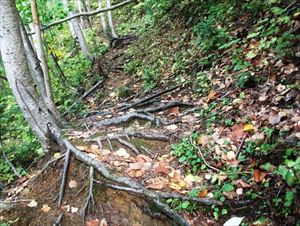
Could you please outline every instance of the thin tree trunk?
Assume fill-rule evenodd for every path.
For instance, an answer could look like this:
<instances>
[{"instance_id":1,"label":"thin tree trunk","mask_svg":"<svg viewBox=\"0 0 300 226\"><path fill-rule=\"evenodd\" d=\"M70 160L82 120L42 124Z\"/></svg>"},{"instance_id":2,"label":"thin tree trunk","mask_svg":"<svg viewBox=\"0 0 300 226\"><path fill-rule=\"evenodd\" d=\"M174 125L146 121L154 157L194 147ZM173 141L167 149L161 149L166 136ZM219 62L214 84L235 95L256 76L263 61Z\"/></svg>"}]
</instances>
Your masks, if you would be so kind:
<instances>
[{"instance_id":1,"label":"thin tree trunk","mask_svg":"<svg viewBox=\"0 0 300 226\"><path fill-rule=\"evenodd\" d=\"M111 33L112 38L118 38L118 35L117 35L115 30L114 27L112 15L112 11L109 11L107 12L108 16L108 20ZM111 1L109 0L107 0L107 6L106 6L107 8L111 7Z\"/></svg>"},{"instance_id":2,"label":"thin tree trunk","mask_svg":"<svg viewBox=\"0 0 300 226\"><path fill-rule=\"evenodd\" d=\"M48 67L42 42L41 32L40 21L39 19L37 5L36 0L31 0L31 6L33 23L35 32L37 49L36 47L38 59L40 60L40 61L43 73L45 90L46 90L47 102L46 102L49 109L58 120L60 120L60 117L53 100L52 90L51 86L51 82L49 74L49 69Z\"/></svg>"},{"instance_id":3,"label":"thin tree trunk","mask_svg":"<svg viewBox=\"0 0 300 226\"><path fill-rule=\"evenodd\" d=\"M57 125L54 118L48 111L45 105L33 86L33 81L30 75L30 70L28 66L24 47L21 35L19 15L15 5L15 1L9 0L0 0L0 48L4 66L8 81L16 100L25 118L34 132L37 136L45 150L49 150L51 146L51 139L49 139L48 127L48 123L56 127Z\"/></svg>"},{"instance_id":4,"label":"thin tree trunk","mask_svg":"<svg viewBox=\"0 0 300 226\"><path fill-rule=\"evenodd\" d=\"M102 23L103 32L107 39L108 38L110 41L109 33L108 35L107 28L105 15L104 13L100 13L101 25ZM102 0L98 0L98 8L99 10L102 9Z\"/></svg>"},{"instance_id":5,"label":"thin tree trunk","mask_svg":"<svg viewBox=\"0 0 300 226\"><path fill-rule=\"evenodd\" d=\"M92 62L94 61L94 58L91 52L90 51L85 38L82 30L79 24L79 22L78 18L75 18L71 20L71 23L75 33L78 39L79 44L82 51L85 57ZM68 0L63 0L63 2L65 9L68 13L68 16L72 16L73 15L73 11L71 10L69 10L69 5Z\"/></svg>"},{"instance_id":6,"label":"thin tree trunk","mask_svg":"<svg viewBox=\"0 0 300 226\"><path fill-rule=\"evenodd\" d=\"M75 2L73 3L77 5L78 12L81 13L82 13L81 5L81 1L77 0L72 1ZM82 17L80 17L80 21L83 28L84 25L84 18Z\"/></svg>"}]
</instances>

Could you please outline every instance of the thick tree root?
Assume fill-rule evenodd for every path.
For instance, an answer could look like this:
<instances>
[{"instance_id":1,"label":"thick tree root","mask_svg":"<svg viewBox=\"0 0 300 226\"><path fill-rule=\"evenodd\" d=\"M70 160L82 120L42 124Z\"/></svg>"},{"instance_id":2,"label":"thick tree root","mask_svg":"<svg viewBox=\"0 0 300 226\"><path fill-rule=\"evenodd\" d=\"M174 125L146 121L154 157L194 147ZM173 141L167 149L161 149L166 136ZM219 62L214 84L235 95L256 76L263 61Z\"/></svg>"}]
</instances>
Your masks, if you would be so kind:
<instances>
[{"instance_id":1,"label":"thick tree root","mask_svg":"<svg viewBox=\"0 0 300 226\"><path fill-rule=\"evenodd\" d=\"M123 124L131 121L137 119L149 121L153 123L157 126L159 126L163 124L165 124L162 120L153 115L142 112L131 112L131 113L114 118L104 120L97 123L96 124L97 127L108 126Z\"/></svg>"},{"instance_id":2,"label":"thick tree root","mask_svg":"<svg viewBox=\"0 0 300 226\"><path fill-rule=\"evenodd\" d=\"M186 200L191 200L203 205L222 205L222 202L214 200L188 197L177 194L164 193L160 193L149 190L145 188L134 180L128 177L118 176L110 171L103 163L78 149L66 139L61 136L61 132L50 128L51 125L48 125L50 131L56 139L57 143L61 146L62 149L66 149L70 151L74 156L78 160L83 162L89 166L94 168L96 170L105 178L115 183L120 184L129 191L134 192L141 194L158 205L158 207L177 223L180 225L189 225L184 219L168 207L161 203L160 199L169 198L176 198Z\"/></svg>"},{"instance_id":3,"label":"thick tree root","mask_svg":"<svg viewBox=\"0 0 300 226\"><path fill-rule=\"evenodd\" d=\"M144 109L143 111L147 112L152 113L163 111L169 109L173 107L194 107L195 105L193 104L185 103L177 101L173 101L159 106L157 107Z\"/></svg>"},{"instance_id":4,"label":"thick tree root","mask_svg":"<svg viewBox=\"0 0 300 226\"><path fill-rule=\"evenodd\" d=\"M93 193L94 175L94 168L92 167L90 167L89 176L89 189L88 194L85 205L84 206L81 213L83 218L83 224L85 221L85 217L88 211L91 210L94 212L95 208L95 203Z\"/></svg>"},{"instance_id":5,"label":"thick tree root","mask_svg":"<svg viewBox=\"0 0 300 226\"><path fill-rule=\"evenodd\" d=\"M68 148L65 155L65 160L62 173L62 179L60 189L58 200L58 207L59 209L62 203L64 193L65 189L66 182L67 180L67 176L70 160L71 151Z\"/></svg>"}]
</instances>

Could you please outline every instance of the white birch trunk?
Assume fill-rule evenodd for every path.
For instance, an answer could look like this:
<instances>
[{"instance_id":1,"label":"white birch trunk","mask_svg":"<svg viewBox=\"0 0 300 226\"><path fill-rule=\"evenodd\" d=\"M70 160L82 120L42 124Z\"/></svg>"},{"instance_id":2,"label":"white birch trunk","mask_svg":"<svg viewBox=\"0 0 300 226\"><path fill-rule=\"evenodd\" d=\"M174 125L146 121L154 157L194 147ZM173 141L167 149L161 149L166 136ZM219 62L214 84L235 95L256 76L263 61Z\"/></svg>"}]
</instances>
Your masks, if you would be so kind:
<instances>
[{"instance_id":1,"label":"white birch trunk","mask_svg":"<svg viewBox=\"0 0 300 226\"><path fill-rule=\"evenodd\" d=\"M100 13L100 17L103 30L103 32L107 37L108 35L106 21L105 15L104 13ZM102 9L102 0L98 0L98 8L99 10Z\"/></svg>"},{"instance_id":2,"label":"white birch trunk","mask_svg":"<svg viewBox=\"0 0 300 226\"><path fill-rule=\"evenodd\" d=\"M112 38L118 38L118 35L117 35L115 30L114 27L112 15L112 11L108 11L107 13L108 17L108 21L111 33ZM109 0L107 0L107 6L106 6L107 8L111 7L111 1Z\"/></svg>"},{"instance_id":3,"label":"white birch trunk","mask_svg":"<svg viewBox=\"0 0 300 226\"><path fill-rule=\"evenodd\" d=\"M1 54L8 81L17 102L25 118L34 132L36 134L45 150L49 150L51 143L48 134L47 124L50 123L56 127L55 121L51 114L48 112L46 107L37 93L33 86L33 81L30 75L30 71L28 66L24 47L21 36L19 15L15 5L15 1L9 0L0 0L0 46Z\"/></svg>"},{"instance_id":4,"label":"white birch trunk","mask_svg":"<svg viewBox=\"0 0 300 226\"><path fill-rule=\"evenodd\" d=\"M78 18L75 18L71 20L71 23L75 33L78 39L79 44L82 51L86 59L90 60L92 63L94 60L94 58L91 52L90 51L85 38L82 30L80 26ZM68 0L62 0L66 11L68 12L68 16L72 16L74 14L72 10L69 9L69 5Z\"/></svg>"}]
</instances>

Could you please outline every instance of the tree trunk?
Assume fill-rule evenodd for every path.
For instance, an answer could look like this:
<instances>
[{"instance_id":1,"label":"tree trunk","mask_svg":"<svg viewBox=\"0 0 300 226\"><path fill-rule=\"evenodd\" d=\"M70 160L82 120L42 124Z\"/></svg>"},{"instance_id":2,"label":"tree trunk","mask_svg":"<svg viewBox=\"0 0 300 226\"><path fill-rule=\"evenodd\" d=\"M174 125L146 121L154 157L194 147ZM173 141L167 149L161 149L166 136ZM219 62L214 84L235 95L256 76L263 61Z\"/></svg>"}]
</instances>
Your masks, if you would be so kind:
<instances>
[{"instance_id":1,"label":"tree trunk","mask_svg":"<svg viewBox=\"0 0 300 226\"><path fill-rule=\"evenodd\" d=\"M19 15L15 5L15 1L9 0L0 0L0 48L4 66L9 84L15 97L17 103L30 126L40 141L44 150L51 150L51 139L49 139L48 127L48 123L56 127L57 125L53 116L47 109L45 105L33 86L33 81L30 74L30 70L28 66L23 42L21 36Z\"/></svg>"},{"instance_id":2,"label":"tree trunk","mask_svg":"<svg viewBox=\"0 0 300 226\"><path fill-rule=\"evenodd\" d=\"M75 33L78 39L79 44L82 51L85 57L92 62L94 61L94 58L91 52L90 51L85 38L82 30L80 26L78 18L75 18L71 20L71 23ZM68 13L68 16L72 16L74 14L72 10L69 9L69 5L68 0L63 0L63 2L65 9Z\"/></svg>"},{"instance_id":3,"label":"tree trunk","mask_svg":"<svg viewBox=\"0 0 300 226\"><path fill-rule=\"evenodd\" d=\"M33 23L35 32L36 42L36 47L37 55L41 65L43 74L42 73L44 80L44 85L46 93L46 103L49 109L58 120L60 120L60 117L53 100L52 90L51 86L51 82L49 74L49 70L46 59L44 49L42 42L41 32L40 21L39 19L37 5L36 0L31 0L31 6ZM41 87L40 93L44 92L43 88ZM36 60L34 58L29 61ZM32 54L28 56L32 57ZM28 46L28 44L30 43L26 42ZM30 47L27 48L30 50ZM23 38L25 38L24 36L23 34Z\"/></svg>"},{"instance_id":4,"label":"tree trunk","mask_svg":"<svg viewBox=\"0 0 300 226\"><path fill-rule=\"evenodd\" d=\"M107 39L108 38L110 41L110 36L107 31L107 27L106 22L105 15L104 13L100 13L100 17L103 30L103 32ZM98 8L99 10L102 9L102 0L98 0Z\"/></svg>"},{"instance_id":5,"label":"tree trunk","mask_svg":"<svg viewBox=\"0 0 300 226\"><path fill-rule=\"evenodd\" d=\"M118 36L115 31L112 17L112 11L109 11L107 12L108 16L108 20L111 33L112 38L118 38ZM111 7L111 1L109 0L107 0L107 6L106 6L107 8Z\"/></svg>"}]
</instances>

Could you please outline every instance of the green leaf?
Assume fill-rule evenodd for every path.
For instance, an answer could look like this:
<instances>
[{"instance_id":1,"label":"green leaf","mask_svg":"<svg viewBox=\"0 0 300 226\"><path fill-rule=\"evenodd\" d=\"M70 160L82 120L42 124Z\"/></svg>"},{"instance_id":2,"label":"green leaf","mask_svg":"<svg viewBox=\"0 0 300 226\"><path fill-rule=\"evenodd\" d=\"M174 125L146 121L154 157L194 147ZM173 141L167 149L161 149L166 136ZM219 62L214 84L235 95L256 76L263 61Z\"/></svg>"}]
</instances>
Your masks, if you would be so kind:
<instances>
[{"instance_id":1,"label":"green leaf","mask_svg":"<svg viewBox=\"0 0 300 226\"><path fill-rule=\"evenodd\" d=\"M189 201L184 201L181 205L182 208L184 209L188 208L188 207L190 203Z\"/></svg>"},{"instance_id":2,"label":"green leaf","mask_svg":"<svg viewBox=\"0 0 300 226\"><path fill-rule=\"evenodd\" d=\"M233 190L234 190L234 186L230 183L226 183L225 185L224 183L223 190L225 192L229 192Z\"/></svg>"}]
</instances>

